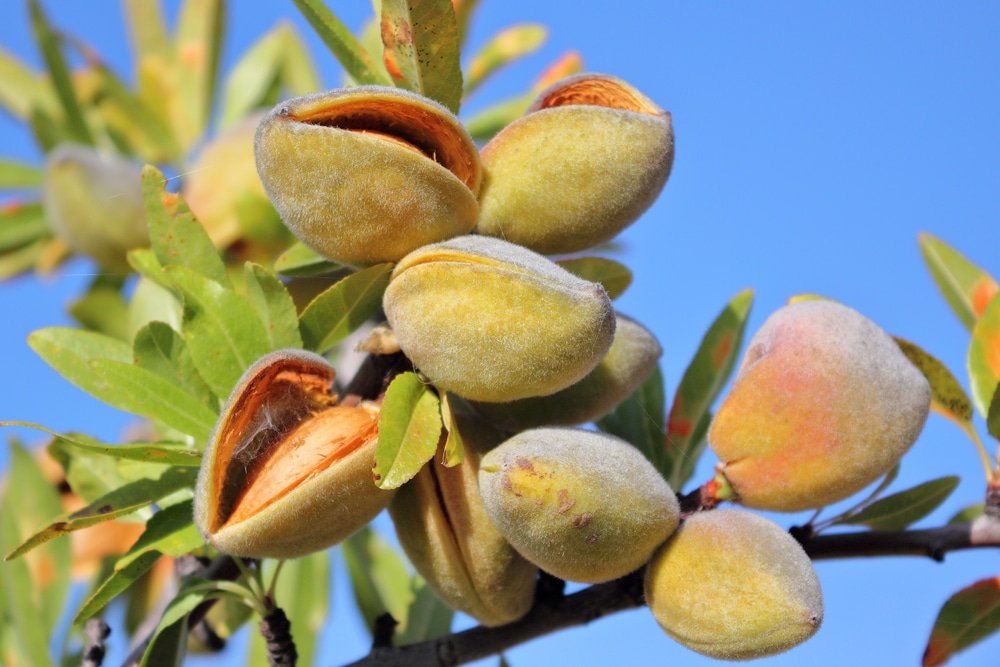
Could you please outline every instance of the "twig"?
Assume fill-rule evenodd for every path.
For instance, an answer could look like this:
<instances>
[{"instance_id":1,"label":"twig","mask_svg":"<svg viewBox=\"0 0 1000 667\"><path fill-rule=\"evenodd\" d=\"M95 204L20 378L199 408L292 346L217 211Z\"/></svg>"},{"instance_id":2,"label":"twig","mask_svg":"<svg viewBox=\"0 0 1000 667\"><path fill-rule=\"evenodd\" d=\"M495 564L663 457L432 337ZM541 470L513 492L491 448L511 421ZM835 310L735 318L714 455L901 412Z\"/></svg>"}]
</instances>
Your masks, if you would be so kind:
<instances>
[{"instance_id":1,"label":"twig","mask_svg":"<svg viewBox=\"0 0 1000 667\"><path fill-rule=\"evenodd\" d=\"M553 602L545 596L536 596L535 604L525 617L511 624L492 628L478 627L461 632L397 648L379 648L346 667L403 667L409 665L425 665L429 667L451 667L486 657L527 641L562 629L585 624L600 617L644 605L641 570L621 579L593 586ZM958 524L933 529L902 531L873 531L827 535L812 535L809 530L792 531L813 560L867 556L926 556L939 561L949 552L975 548L1000 548L1000 540L979 543L972 538L971 524Z\"/></svg>"}]
</instances>

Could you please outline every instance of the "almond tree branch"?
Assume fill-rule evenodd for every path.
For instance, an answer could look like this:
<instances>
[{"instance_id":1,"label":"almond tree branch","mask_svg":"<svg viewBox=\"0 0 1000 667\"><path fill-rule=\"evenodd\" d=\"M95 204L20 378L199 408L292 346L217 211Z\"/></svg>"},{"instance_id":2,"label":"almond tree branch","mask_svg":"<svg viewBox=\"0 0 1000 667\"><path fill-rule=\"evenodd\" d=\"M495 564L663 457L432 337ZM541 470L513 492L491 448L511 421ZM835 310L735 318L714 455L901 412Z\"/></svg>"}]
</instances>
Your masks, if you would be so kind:
<instances>
[{"instance_id":1,"label":"almond tree branch","mask_svg":"<svg viewBox=\"0 0 1000 667\"><path fill-rule=\"evenodd\" d=\"M525 617L513 623L493 628L477 627L457 633L397 648L375 646L368 655L346 667L401 667L413 665L451 667L483 658L543 635L567 628L586 624L595 619L621 611L643 606L642 570L614 581L591 586L571 595L550 600L541 595ZM802 529L793 529L792 533L799 541L813 560L840 558L884 556L926 556L941 562L946 553L965 549L1000 547L1000 539L995 536L985 540L973 536L972 524L958 524L931 529L899 531L872 531L826 535L813 535Z\"/></svg>"}]
</instances>

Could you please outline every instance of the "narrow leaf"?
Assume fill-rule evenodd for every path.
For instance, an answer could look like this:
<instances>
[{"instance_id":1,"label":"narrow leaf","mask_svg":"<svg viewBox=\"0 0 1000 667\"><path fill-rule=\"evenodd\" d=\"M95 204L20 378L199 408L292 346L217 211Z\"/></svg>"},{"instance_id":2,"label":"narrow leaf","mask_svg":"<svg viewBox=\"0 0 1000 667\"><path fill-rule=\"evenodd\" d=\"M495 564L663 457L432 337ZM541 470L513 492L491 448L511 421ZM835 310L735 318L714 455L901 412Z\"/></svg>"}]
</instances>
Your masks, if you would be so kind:
<instances>
[{"instance_id":1,"label":"narrow leaf","mask_svg":"<svg viewBox=\"0 0 1000 667\"><path fill-rule=\"evenodd\" d=\"M410 585L414 593L414 598L408 608L405 625L398 630L394 639L395 644L399 646L424 641L445 635L449 633L455 612L437 596L421 577L414 575Z\"/></svg>"},{"instance_id":2,"label":"narrow leaf","mask_svg":"<svg viewBox=\"0 0 1000 667\"><path fill-rule=\"evenodd\" d=\"M955 593L942 607L935 622L926 647L922 663L923 667L934 667L944 664L954 655L1000 630L1000 577L981 580Z\"/></svg>"},{"instance_id":3,"label":"narrow leaf","mask_svg":"<svg viewBox=\"0 0 1000 667\"><path fill-rule=\"evenodd\" d=\"M51 232L45 217L41 204L36 202L24 204L12 202L0 207L0 252L19 247L51 236Z\"/></svg>"},{"instance_id":4,"label":"narrow leaf","mask_svg":"<svg viewBox=\"0 0 1000 667\"><path fill-rule=\"evenodd\" d=\"M218 416L195 396L160 375L141 367L116 361L99 359L91 361L89 365L93 372L104 379L114 387L114 393L108 403L127 412L159 421L176 430L189 435L199 442L206 442Z\"/></svg>"},{"instance_id":5,"label":"narrow leaf","mask_svg":"<svg viewBox=\"0 0 1000 667\"><path fill-rule=\"evenodd\" d=\"M162 173L151 165L147 165L142 171L142 183L147 221L149 226L151 246L161 266L185 266L225 286L230 284L225 266L203 227L196 220L178 194L165 192L166 180Z\"/></svg>"},{"instance_id":6,"label":"narrow leaf","mask_svg":"<svg viewBox=\"0 0 1000 667\"><path fill-rule=\"evenodd\" d=\"M98 88L97 94L101 99L100 109L108 125L128 138L129 142L136 146L140 155L149 160L176 160L183 152L172 129L159 111L150 108L146 101L133 92L107 67L99 64L93 68Z\"/></svg>"},{"instance_id":7,"label":"narrow leaf","mask_svg":"<svg viewBox=\"0 0 1000 667\"><path fill-rule=\"evenodd\" d=\"M93 145L93 138L86 122L71 80L69 67L60 48L58 37L50 24L41 7L39 0L29 0L32 27L37 45L46 64L51 81L65 116L67 128L74 139L80 143Z\"/></svg>"},{"instance_id":8,"label":"narrow leaf","mask_svg":"<svg viewBox=\"0 0 1000 667\"><path fill-rule=\"evenodd\" d=\"M174 45L174 61L176 69L177 92L183 124L180 140L184 147L188 147L200 137L206 126L210 115L217 78L225 12L225 2L221 0L184 0L180 10Z\"/></svg>"},{"instance_id":9,"label":"narrow leaf","mask_svg":"<svg viewBox=\"0 0 1000 667\"><path fill-rule=\"evenodd\" d=\"M0 159L0 189L33 188L41 186L43 177L42 171L38 168L21 162L9 159Z\"/></svg>"},{"instance_id":10,"label":"narrow leaf","mask_svg":"<svg viewBox=\"0 0 1000 667\"><path fill-rule=\"evenodd\" d=\"M51 522L4 557L8 560L18 557L54 538L100 523L127 515L154 502L179 489L193 486L197 473L194 469L166 467L158 477L145 479L125 484L82 508Z\"/></svg>"},{"instance_id":11,"label":"narrow leaf","mask_svg":"<svg viewBox=\"0 0 1000 667\"><path fill-rule=\"evenodd\" d=\"M148 521L144 531L128 551L116 561L115 570L119 570L146 553L155 552L168 556L177 557L204 546L204 540L193 521L193 500L186 500L159 511Z\"/></svg>"},{"instance_id":12,"label":"narrow leaf","mask_svg":"<svg viewBox=\"0 0 1000 667\"><path fill-rule=\"evenodd\" d=\"M10 278L21 274L35 267L45 252L51 237L45 238L43 237L17 249L0 252L0 280Z\"/></svg>"},{"instance_id":13,"label":"narrow leaf","mask_svg":"<svg viewBox=\"0 0 1000 667\"><path fill-rule=\"evenodd\" d=\"M70 584L69 577L71 553L69 543L50 544L16 563L0 563L0 580L3 584L0 596L6 598L8 607L16 616L7 619L23 636L19 644L33 655L38 648L44 649L59 620ZM6 489L0 509L0 539L4 552L14 547L38 527L62 511L58 490L45 478L35 456L12 439L9 446L9 473L5 483Z\"/></svg>"},{"instance_id":14,"label":"narrow leaf","mask_svg":"<svg viewBox=\"0 0 1000 667\"><path fill-rule=\"evenodd\" d=\"M368 55L348 28L333 14L322 0L293 0L296 6L334 56L353 80L360 84L370 84L391 85L391 81L382 76L373 65Z\"/></svg>"},{"instance_id":15,"label":"narrow leaf","mask_svg":"<svg viewBox=\"0 0 1000 667\"><path fill-rule=\"evenodd\" d=\"M112 574L100 584L97 588L84 602L73 618L73 623L79 624L100 612L109 602L132 586L147 572L152 568L161 555L154 551L149 551L134 559L130 560L128 564L114 570Z\"/></svg>"},{"instance_id":16,"label":"narrow leaf","mask_svg":"<svg viewBox=\"0 0 1000 667\"><path fill-rule=\"evenodd\" d=\"M345 270L344 266L326 259L307 246L300 242L296 242L277 258L274 265L275 271L283 275L294 277L307 277L319 275L323 275Z\"/></svg>"},{"instance_id":17,"label":"narrow leaf","mask_svg":"<svg viewBox=\"0 0 1000 667\"><path fill-rule=\"evenodd\" d=\"M21 120L28 120L32 109L39 105L42 85L41 78L24 63L8 51L0 47L0 108L6 109L13 116Z\"/></svg>"},{"instance_id":18,"label":"narrow leaf","mask_svg":"<svg viewBox=\"0 0 1000 667\"><path fill-rule=\"evenodd\" d=\"M133 62L138 63L145 54L165 54L169 45L165 27L166 25L160 0L124 0L124 13L127 20L128 33L133 49Z\"/></svg>"},{"instance_id":19,"label":"narrow leaf","mask_svg":"<svg viewBox=\"0 0 1000 667\"><path fill-rule=\"evenodd\" d=\"M989 405L986 418L988 433L996 439L1000 440L1000 385L998 385L994 392Z\"/></svg>"},{"instance_id":20,"label":"narrow leaf","mask_svg":"<svg viewBox=\"0 0 1000 667\"><path fill-rule=\"evenodd\" d=\"M268 97L282 73L286 51L292 43L294 36L288 23L282 22L267 32L245 51L230 71L226 79L223 90L222 113L220 121L222 127L228 127L247 116L255 110L268 105L269 101Z\"/></svg>"},{"instance_id":21,"label":"narrow leaf","mask_svg":"<svg viewBox=\"0 0 1000 667\"><path fill-rule=\"evenodd\" d=\"M281 79L284 87L291 95L300 96L322 89L322 84L306 45L305 39L296 31L292 25L288 24L289 37L286 41L286 47Z\"/></svg>"},{"instance_id":22,"label":"narrow leaf","mask_svg":"<svg viewBox=\"0 0 1000 667\"><path fill-rule=\"evenodd\" d=\"M919 238L919 245L926 264L940 291L952 309L966 327L971 330L1000 287L993 278L952 247L929 233L920 233Z\"/></svg>"},{"instance_id":23,"label":"narrow leaf","mask_svg":"<svg viewBox=\"0 0 1000 667\"><path fill-rule=\"evenodd\" d=\"M464 45L469 29L472 17L478 6L480 0L454 0L453 4L455 9L456 21L459 33L460 45Z\"/></svg>"},{"instance_id":24,"label":"narrow leaf","mask_svg":"<svg viewBox=\"0 0 1000 667\"><path fill-rule=\"evenodd\" d=\"M662 374L658 365L648 379L629 397L596 423L599 428L630 443L640 450L660 472L666 476L666 460L663 447L665 415L665 399Z\"/></svg>"},{"instance_id":25,"label":"narrow leaf","mask_svg":"<svg viewBox=\"0 0 1000 667\"><path fill-rule=\"evenodd\" d=\"M208 408L213 415L217 414L219 405L218 400L201 376L181 335L167 324L159 321L151 321L136 333L133 345L135 365L156 374L198 399L201 404Z\"/></svg>"},{"instance_id":26,"label":"narrow leaf","mask_svg":"<svg viewBox=\"0 0 1000 667\"><path fill-rule=\"evenodd\" d=\"M299 318L302 337L306 349L321 352L327 350L359 327L376 313L381 305L382 296L388 285L392 264L377 264L346 277L316 297L304 310Z\"/></svg>"},{"instance_id":27,"label":"narrow leaf","mask_svg":"<svg viewBox=\"0 0 1000 667\"><path fill-rule=\"evenodd\" d=\"M521 24L506 28L493 36L473 57L466 69L464 92L467 97L490 76L504 66L539 49L547 37L547 29L539 24Z\"/></svg>"},{"instance_id":28,"label":"narrow leaf","mask_svg":"<svg viewBox=\"0 0 1000 667\"><path fill-rule=\"evenodd\" d=\"M251 364L270 350L267 331L249 302L232 291L184 267L176 266L167 268L167 273L184 296L184 337L193 360L201 375L219 398L227 397L238 379Z\"/></svg>"},{"instance_id":29,"label":"narrow leaf","mask_svg":"<svg viewBox=\"0 0 1000 667\"><path fill-rule=\"evenodd\" d=\"M875 530L902 530L932 512L952 493L959 481L958 476L949 476L926 482L907 490L883 498L868 506L860 512L837 522L838 524L865 525Z\"/></svg>"},{"instance_id":30,"label":"narrow leaf","mask_svg":"<svg viewBox=\"0 0 1000 667\"><path fill-rule=\"evenodd\" d=\"M147 463L186 467L200 467L202 453L179 444L172 445L165 443L147 444L143 443L113 444L100 443L68 434L63 434L36 423L13 420L0 420L0 427L11 426L33 429L50 434L71 447L114 459L122 459L139 461Z\"/></svg>"},{"instance_id":31,"label":"narrow leaf","mask_svg":"<svg viewBox=\"0 0 1000 667\"><path fill-rule=\"evenodd\" d=\"M626 266L614 260L601 257L581 257L570 259L562 260L557 263L572 274L589 281L600 283L605 289L610 299L616 299L628 288L632 281L632 273Z\"/></svg>"},{"instance_id":32,"label":"narrow leaf","mask_svg":"<svg viewBox=\"0 0 1000 667\"><path fill-rule=\"evenodd\" d=\"M174 665L181 666L187 643L187 616L204 601L221 596L218 591L207 590L202 587L195 588L197 582L189 588L183 588L165 609L139 667Z\"/></svg>"},{"instance_id":33,"label":"narrow leaf","mask_svg":"<svg viewBox=\"0 0 1000 667\"><path fill-rule=\"evenodd\" d=\"M399 553L369 527L365 527L343 542L344 558L352 584L355 601L364 620L365 627L371 632L376 618L387 611L402 626L406 624L408 611L415 597L410 587L410 576Z\"/></svg>"},{"instance_id":34,"label":"narrow leaf","mask_svg":"<svg viewBox=\"0 0 1000 667\"><path fill-rule=\"evenodd\" d=\"M437 101L457 114L462 95L462 75L460 66L458 28L451 0L382 0L381 33L384 46L384 62L387 70L398 86L417 92Z\"/></svg>"},{"instance_id":35,"label":"narrow leaf","mask_svg":"<svg viewBox=\"0 0 1000 667\"><path fill-rule=\"evenodd\" d=\"M282 282L265 267L248 262L244 268L248 297L251 304L264 324L272 349L301 348L303 344L300 334L298 316L293 300Z\"/></svg>"},{"instance_id":36,"label":"narrow leaf","mask_svg":"<svg viewBox=\"0 0 1000 667\"><path fill-rule=\"evenodd\" d=\"M917 345L902 338L895 337L896 343L911 362L926 377L932 392L932 408L944 416L962 425L969 425L973 416L973 408L970 400L956 378L944 364Z\"/></svg>"},{"instance_id":37,"label":"narrow leaf","mask_svg":"<svg viewBox=\"0 0 1000 667\"><path fill-rule=\"evenodd\" d=\"M726 306L709 328L678 386L668 420L665 446L667 455L668 479L674 489L683 483L677 468L678 462L686 458L688 449L698 444L693 438L695 429L708 411L730 376L738 356L753 299L753 291L748 289L737 294Z\"/></svg>"},{"instance_id":38,"label":"narrow leaf","mask_svg":"<svg viewBox=\"0 0 1000 667\"><path fill-rule=\"evenodd\" d=\"M50 327L33 332L28 338L28 344L37 354L69 382L97 398L110 403L115 400L116 389L106 378L96 375L90 365L91 360L106 359L127 363L131 362L132 352L128 345L122 341L105 335L76 329L59 327Z\"/></svg>"},{"instance_id":39,"label":"narrow leaf","mask_svg":"<svg viewBox=\"0 0 1000 667\"><path fill-rule=\"evenodd\" d=\"M69 306L69 314L85 328L123 341L128 339L127 315L128 308L121 292L121 281L113 279L108 281L107 276L98 276L91 284L85 293Z\"/></svg>"},{"instance_id":40,"label":"narrow leaf","mask_svg":"<svg viewBox=\"0 0 1000 667\"><path fill-rule=\"evenodd\" d=\"M986 418L994 394L1000 381L1000 298L993 298L973 328L967 361L973 401L979 414Z\"/></svg>"},{"instance_id":41,"label":"narrow leaf","mask_svg":"<svg viewBox=\"0 0 1000 667\"><path fill-rule=\"evenodd\" d=\"M378 486L385 489L397 488L413 477L434 454L437 448L442 429L438 396L414 373L403 373L395 378L387 389L379 418L379 430L373 475Z\"/></svg>"}]
</instances>

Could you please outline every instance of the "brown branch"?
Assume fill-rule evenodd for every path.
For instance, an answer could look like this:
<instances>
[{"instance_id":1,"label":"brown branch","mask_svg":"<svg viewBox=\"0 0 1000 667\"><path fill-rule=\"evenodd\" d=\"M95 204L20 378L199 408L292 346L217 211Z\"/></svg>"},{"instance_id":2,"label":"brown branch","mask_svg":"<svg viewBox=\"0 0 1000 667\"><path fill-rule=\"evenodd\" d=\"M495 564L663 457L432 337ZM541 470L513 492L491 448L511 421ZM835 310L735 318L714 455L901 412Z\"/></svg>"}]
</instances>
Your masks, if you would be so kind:
<instances>
[{"instance_id":1,"label":"brown branch","mask_svg":"<svg viewBox=\"0 0 1000 667\"><path fill-rule=\"evenodd\" d=\"M641 570L614 581L591 586L574 594L553 601L541 597L525 617L511 624L490 628L480 626L457 633L397 648L374 647L369 655L346 667L403 667L409 665L426 665L430 667L451 667L483 658L543 635L567 628L582 625L604 616L644 605ZM957 524L932 529L899 531L872 531L826 535L813 535L807 530L799 528L791 530L812 559L887 556L926 556L941 562L947 552L978 548L1000 548L1000 540L984 541L973 540L970 524Z\"/></svg>"}]
</instances>

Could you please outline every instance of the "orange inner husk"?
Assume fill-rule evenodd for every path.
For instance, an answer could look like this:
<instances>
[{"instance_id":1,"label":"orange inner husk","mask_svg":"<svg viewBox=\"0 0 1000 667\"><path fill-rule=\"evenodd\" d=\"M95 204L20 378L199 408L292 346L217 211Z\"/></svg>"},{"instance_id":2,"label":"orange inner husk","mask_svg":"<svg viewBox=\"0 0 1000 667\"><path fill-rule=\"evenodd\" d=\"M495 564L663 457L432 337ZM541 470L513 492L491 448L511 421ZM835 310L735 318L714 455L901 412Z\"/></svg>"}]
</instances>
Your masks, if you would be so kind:
<instances>
[{"instance_id":1,"label":"orange inner husk","mask_svg":"<svg viewBox=\"0 0 1000 667\"><path fill-rule=\"evenodd\" d=\"M285 496L302 484L319 474L377 437L378 417L362 407L334 406L315 414L284 435L267 454L267 459L256 469L252 479L236 502L235 506L225 525L234 524L251 517Z\"/></svg>"},{"instance_id":2,"label":"orange inner husk","mask_svg":"<svg viewBox=\"0 0 1000 667\"><path fill-rule=\"evenodd\" d=\"M555 88L536 103L536 109L543 109L571 105L590 105L655 115L662 113L660 109L629 88L614 80L599 78L586 78Z\"/></svg>"}]
</instances>

